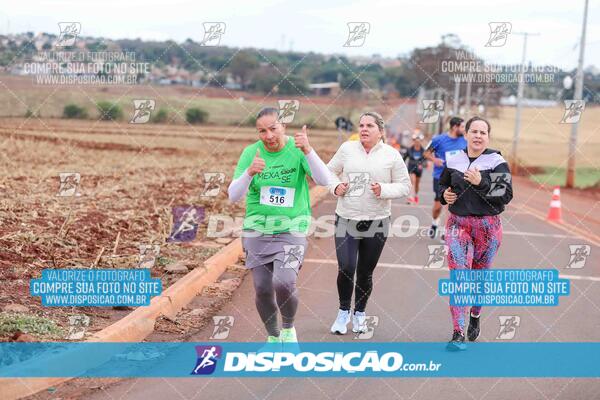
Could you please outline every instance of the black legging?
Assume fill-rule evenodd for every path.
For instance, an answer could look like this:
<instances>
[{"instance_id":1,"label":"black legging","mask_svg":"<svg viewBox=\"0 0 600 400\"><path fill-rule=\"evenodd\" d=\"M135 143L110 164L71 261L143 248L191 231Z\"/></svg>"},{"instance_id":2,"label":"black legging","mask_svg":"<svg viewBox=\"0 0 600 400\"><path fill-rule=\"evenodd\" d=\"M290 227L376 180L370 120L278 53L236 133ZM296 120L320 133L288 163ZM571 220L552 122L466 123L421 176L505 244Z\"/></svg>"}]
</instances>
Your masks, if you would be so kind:
<instances>
[{"instance_id":1,"label":"black legging","mask_svg":"<svg viewBox=\"0 0 600 400\"><path fill-rule=\"evenodd\" d=\"M372 291L372 276L386 241L389 230L389 218L371 221L355 221L342 218L336 215L336 233L335 237L336 251L339 269L337 283L340 305L341 310L350 310L353 291L355 295L355 311L364 312L370 295ZM354 277L356 271L356 282L354 285Z\"/></svg>"}]
</instances>

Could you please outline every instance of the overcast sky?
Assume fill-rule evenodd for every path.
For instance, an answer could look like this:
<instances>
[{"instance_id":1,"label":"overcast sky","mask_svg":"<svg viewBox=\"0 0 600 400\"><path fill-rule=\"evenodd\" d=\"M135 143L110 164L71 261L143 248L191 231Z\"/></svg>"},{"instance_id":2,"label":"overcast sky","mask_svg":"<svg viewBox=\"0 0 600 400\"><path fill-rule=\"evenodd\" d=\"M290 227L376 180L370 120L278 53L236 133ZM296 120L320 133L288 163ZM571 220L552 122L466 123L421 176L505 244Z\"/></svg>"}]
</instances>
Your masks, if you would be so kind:
<instances>
[{"instance_id":1,"label":"overcast sky","mask_svg":"<svg viewBox=\"0 0 600 400\"><path fill-rule=\"evenodd\" d=\"M172 39L179 42L189 38L199 42L204 36L202 22L226 22L226 30L220 44L237 47L253 47L326 53L344 53L350 55L370 55L376 53L391 57L408 53L414 48L439 44L442 34L455 33L469 47L488 61L499 63L520 63L523 41L522 36L510 35L504 47L483 47L490 37L488 22L511 22L513 32L535 32L541 35L529 38L527 58L535 64L552 64L565 68L576 67L583 12L584 0L501 0L497 1L433 0L403 1L394 0L324 1L307 0L213 1L161 0L32 0L26 1L0 0L0 34L29 31L58 33L58 22L81 22L83 36L102 36L112 38ZM589 7L585 64L600 67L600 0L591 0ZM371 29L362 47L348 48L342 46L348 37L347 22L370 22Z\"/></svg>"}]
</instances>

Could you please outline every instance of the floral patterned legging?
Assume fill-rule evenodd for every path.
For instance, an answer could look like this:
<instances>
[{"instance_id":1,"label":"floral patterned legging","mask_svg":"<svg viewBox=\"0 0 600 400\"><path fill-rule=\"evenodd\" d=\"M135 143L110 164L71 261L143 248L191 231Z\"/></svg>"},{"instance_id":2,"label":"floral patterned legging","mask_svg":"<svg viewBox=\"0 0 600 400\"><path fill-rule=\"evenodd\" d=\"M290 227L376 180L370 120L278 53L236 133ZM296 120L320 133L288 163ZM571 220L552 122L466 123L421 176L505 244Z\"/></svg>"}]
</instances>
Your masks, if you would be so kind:
<instances>
[{"instance_id":1,"label":"floral patterned legging","mask_svg":"<svg viewBox=\"0 0 600 400\"><path fill-rule=\"evenodd\" d=\"M461 216L450 213L447 221L445 239L448 249L448 265L450 270L461 269L489 269L501 243L502 235L502 224L499 216ZM468 307L462 306L450 306L453 327L455 331L464 332L465 322L465 316ZM481 306L474 306L469 309L474 316L478 316L481 311Z\"/></svg>"}]
</instances>

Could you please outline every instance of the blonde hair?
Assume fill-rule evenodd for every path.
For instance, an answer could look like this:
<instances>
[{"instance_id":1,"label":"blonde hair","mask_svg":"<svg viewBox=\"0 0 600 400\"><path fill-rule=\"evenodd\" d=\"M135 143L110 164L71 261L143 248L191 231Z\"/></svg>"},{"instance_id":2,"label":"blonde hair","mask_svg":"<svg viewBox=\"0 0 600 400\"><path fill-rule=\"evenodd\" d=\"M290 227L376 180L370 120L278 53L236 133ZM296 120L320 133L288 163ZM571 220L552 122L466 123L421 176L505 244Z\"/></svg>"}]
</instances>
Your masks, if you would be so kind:
<instances>
[{"instance_id":1,"label":"blonde hair","mask_svg":"<svg viewBox=\"0 0 600 400\"><path fill-rule=\"evenodd\" d=\"M367 111L360 115L359 119L359 123L362 118L362 117L367 116L374 118L375 122L379 129L379 130L382 134L382 139L385 144L386 140L385 127L385 122L382 116L378 113L374 111Z\"/></svg>"}]
</instances>

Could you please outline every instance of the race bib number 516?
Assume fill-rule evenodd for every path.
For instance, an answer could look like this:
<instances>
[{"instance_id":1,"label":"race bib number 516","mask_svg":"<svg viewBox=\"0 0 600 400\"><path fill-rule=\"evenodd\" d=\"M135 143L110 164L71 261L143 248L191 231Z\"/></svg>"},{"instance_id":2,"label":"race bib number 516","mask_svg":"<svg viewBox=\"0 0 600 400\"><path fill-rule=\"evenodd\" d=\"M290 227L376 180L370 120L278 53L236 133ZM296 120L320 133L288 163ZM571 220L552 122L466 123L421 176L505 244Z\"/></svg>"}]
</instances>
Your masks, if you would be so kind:
<instances>
[{"instance_id":1,"label":"race bib number 516","mask_svg":"<svg viewBox=\"0 0 600 400\"><path fill-rule=\"evenodd\" d=\"M260 204L272 206L283 207L293 207L294 201L295 189L286 187L266 186L261 187L260 200Z\"/></svg>"}]
</instances>

